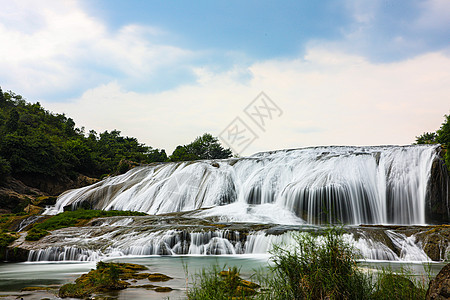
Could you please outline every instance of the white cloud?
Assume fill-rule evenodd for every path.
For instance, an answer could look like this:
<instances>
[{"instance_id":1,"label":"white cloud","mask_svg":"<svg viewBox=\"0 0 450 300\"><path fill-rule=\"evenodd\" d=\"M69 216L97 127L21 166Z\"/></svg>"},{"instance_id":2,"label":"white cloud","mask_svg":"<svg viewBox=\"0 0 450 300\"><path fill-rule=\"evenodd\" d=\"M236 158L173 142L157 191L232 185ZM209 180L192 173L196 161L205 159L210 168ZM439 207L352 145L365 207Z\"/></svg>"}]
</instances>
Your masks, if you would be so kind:
<instances>
[{"instance_id":1,"label":"white cloud","mask_svg":"<svg viewBox=\"0 0 450 300\"><path fill-rule=\"evenodd\" d=\"M165 33L159 29L132 24L123 27L116 31L111 31L99 20L86 13L77 1L5 1L0 12L0 34L2 41L0 48L0 80L3 87L20 92L27 96L42 95L51 91L56 94L75 89L82 90L111 80L115 77L126 77L130 80L141 80L147 76L154 75L163 67L169 68L192 56L190 51L162 43L151 42Z\"/></svg>"},{"instance_id":2,"label":"white cloud","mask_svg":"<svg viewBox=\"0 0 450 300\"><path fill-rule=\"evenodd\" d=\"M78 123L100 131L121 128L124 134L135 136L144 142L156 147L165 148L170 153L177 144L186 144L205 131L218 135L236 116L240 116L260 137L243 154L272 149L320 145L353 145L408 144L413 142L415 136L423 132L436 130L443 120L443 114L449 113L450 89L448 74L450 59L441 53L432 53L397 63L374 64L360 57L318 48L308 50L305 56L290 60L269 60L253 64L247 71L253 73L253 79L244 83L236 75L243 71L237 68L228 72L214 73L205 69L197 69L198 80L196 84L182 86L170 91L159 93L140 94L123 90L117 81L90 90L71 103L48 104L52 109L72 115ZM262 89L285 111L281 117L268 122L266 133L262 132L244 115L243 110Z\"/></svg>"},{"instance_id":3,"label":"white cloud","mask_svg":"<svg viewBox=\"0 0 450 300\"><path fill-rule=\"evenodd\" d=\"M75 119L77 125L100 131L117 129L154 147L166 148L169 154L178 144L188 143L205 131L217 135L238 115L260 136L243 154L272 149L335 144L369 145L380 144L410 144L421 132L437 130L449 108L450 84L448 74L450 59L442 52L433 52L395 63L374 63L362 56L355 55L355 49L371 47L371 41L366 37L376 19L379 7L353 6L355 26L351 28L344 40L333 43L318 41L310 43L305 54L296 58L264 60L250 64L246 54L241 54L244 64L219 72L207 65L189 66L192 59L208 52L196 53L161 41L167 33L158 28L129 24L113 31L99 19L92 17L75 1L3 1L0 13L0 82L4 89L10 89L32 99L49 91L59 94L76 89L83 95L57 103L40 99L44 106L56 112L65 113ZM194 76L194 82L161 92L145 93L133 92L128 86L131 81L141 87L147 78L159 77L159 71L170 71L181 66ZM283 115L269 122L265 132L258 129L242 110L262 91L266 92L283 110ZM433 5L424 10L417 22L424 28L446 23L447 10L435 13L443 7L440 0L429 0ZM408 45L412 40L397 35L394 44ZM433 23L429 15L441 16ZM227 53L238 58L241 53Z\"/></svg>"}]
</instances>

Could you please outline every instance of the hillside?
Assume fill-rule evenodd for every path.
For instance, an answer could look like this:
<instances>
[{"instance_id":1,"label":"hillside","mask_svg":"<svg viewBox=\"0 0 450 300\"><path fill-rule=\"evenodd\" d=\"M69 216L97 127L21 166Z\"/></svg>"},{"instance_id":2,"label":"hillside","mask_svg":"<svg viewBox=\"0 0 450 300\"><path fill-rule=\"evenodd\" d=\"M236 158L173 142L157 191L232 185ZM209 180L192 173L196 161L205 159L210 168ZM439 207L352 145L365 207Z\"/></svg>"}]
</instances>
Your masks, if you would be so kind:
<instances>
[{"instance_id":1,"label":"hillside","mask_svg":"<svg viewBox=\"0 0 450 300\"><path fill-rule=\"evenodd\" d=\"M100 133L93 131L85 132L84 128L77 128L73 119L62 114L52 113L41 106L39 102L30 103L21 96L10 91L4 92L0 89L0 205L2 212L20 212L31 203L37 203L36 199L43 196L57 195L68 189L88 185L107 175L122 173L136 165L168 160L165 150L154 149L141 143L135 137L125 137L117 130L107 131Z\"/></svg>"}]
</instances>

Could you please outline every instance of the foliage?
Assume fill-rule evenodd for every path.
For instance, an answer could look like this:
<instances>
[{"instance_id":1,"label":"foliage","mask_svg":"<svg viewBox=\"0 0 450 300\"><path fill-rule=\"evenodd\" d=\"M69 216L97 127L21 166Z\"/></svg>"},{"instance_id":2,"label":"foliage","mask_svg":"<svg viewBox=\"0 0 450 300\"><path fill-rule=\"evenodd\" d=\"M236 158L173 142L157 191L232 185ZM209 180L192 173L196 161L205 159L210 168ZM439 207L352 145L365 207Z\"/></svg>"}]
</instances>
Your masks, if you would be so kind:
<instances>
[{"instance_id":1,"label":"foliage","mask_svg":"<svg viewBox=\"0 0 450 300\"><path fill-rule=\"evenodd\" d=\"M196 274L195 280L192 287L187 292L188 299L202 300L203 299L241 299L250 296L257 294L256 289L260 287L258 284L242 279L239 275L239 270L235 267L220 271L219 270L218 266L213 266L209 269L203 269L200 273Z\"/></svg>"},{"instance_id":2,"label":"foliage","mask_svg":"<svg viewBox=\"0 0 450 300\"><path fill-rule=\"evenodd\" d=\"M278 245L273 250L271 260L274 264L268 270L261 270L255 274L256 281L262 286L257 294L230 294L230 291L235 291L239 282L237 269L219 272L216 266L209 270L204 269L196 275L196 281L188 288L187 295L189 299L248 299L341 299L424 299L425 293L425 284L419 282L418 286L411 280L412 276L403 270L398 275L389 269L382 270L375 278L359 269L356 263L358 253L343 239L341 230L337 228L331 228L322 235L310 233L302 233L295 237L296 244L292 247ZM226 277L220 276L224 272Z\"/></svg>"},{"instance_id":3,"label":"foliage","mask_svg":"<svg viewBox=\"0 0 450 300\"><path fill-rule=\"evenodd\" d=\"M284 249L279 246L275 247L271 258L275 265L271 268L272 274L270 282L275 288L269 290L268 298L277 299L366 299L371 287L370 278L358 269L356 263L356 253L352 247L343 240L340 229L332 228L319 238L313 234L300 234L295 237L296 241L295 249Z\"/></svg>"},{"instance_id":4,"label":"foliage","mask_svg":"<svg viewBox=\"0 0 450 300\"><path fill-rule=\"evenodd\" d=\"M182 146L178 146L170 157L170 161L186 161L204 159L219 159L230 158L232 155L232 151L229 149L224 149L220 144L217 138L208 133L206 133L201 136L196 138L193 142L187 145Z\"/></svg>"},{"instance_id":5,"label":"foliage","mask_svg":"<svg viewBox=\"0 0 450 300\"><path fill-rule=\"evenodd\" d=\"M426 132L421 135L416 137L416 143L419 144L433 144L437 143L437 134L433 132L432 133L428 132Z\"/></svg>"},{"instance_id":6,"label":"foliage","mask_svg":"<svg viewBox=\"0 0 450 300\"><path fill-rule=\"evenodd\" d=\"M47 219L41 223L35 225L29 230L27 235L26 240L31 241L38 240L49 233L49 231L63 228L75 226L85 221L89 220L93 218L103 217L120 216L141 216L146 214L141 212L127 211L114 211L92 210L84 210L80 210L72 211L68 211L58 214Z\"/></svg>"},{"instance_id":7,"label":"foliage","mask_svg":"<svg viewBox=\"0 0 450 300\"><path fill-rule=\"evenodd\" d=\"M0 249L1 247L5 247L7 246L15 240L18 238L7 233L0 233Z\"/></svg>"},{"instance_id":8,"label":"foliage","mask_svg":"<svg viewBox=\"0 0 450 300\"><path fill-rule=\"evenodd\" d=\"M143 266L123 263L105 263L101 261L97 263L96 270L92 270L88 273L81 276L74 281L76 282L63 285L59 290L59 297L66 298L64 297L79 298L86 298L92 294L98 292L103 292L111 290L118 290L128 288L126 287L130 284L120 279L126 274L135 274L137 271L147 269Z\"/></svg>"},{"instance_id":9,"label":"foliage","mask_svg":"<svg viewBox=\"0 0 450 300\"><path fill-rule=\"evenodd\" d=\"M449 172L450 172L450 115L444 115L445 119L441 126L435 133L431 133L427 132L421 135L416 137L416 144L434 144L438 143L442 145L443 149L443 156Z\"/></svg>"},{"instance_id":10,"label":"foliage","mask_svg":"<svg viewBox=\"0 0 450 300\"><path fill-rule=\"evenodd\" d=\"M393 271L389 269L382 269L380 274L378 274L377 280L375 284L374 289L372 296L372 299L382 300L401 299L425 299L426 291L426 286L424 285L417 287L416 286L413 281L409 279L409 275L406 270L401 269L400 275L393 273Z\"/></svg>"},{"instance_id":11,"label":"foliage","mask_svg":"<svg viewBox=\"0 0 450 300\"><path fill-rule=\"evenodd\" d=\"M11 172L11 168L9 162L5 159L1 157L0 158L0 183L2 183L10 173Z\"/></svg>"},{"instance_id":12,"label":"foliage","mask_svg":"<svg viewBox=\"0 0 450 300\"><path fill-rule=\"evenodd\" d=\"M92 130L86 135L83 128L76 128L74 120L62 114L54 114L44 109L39 102L33 104L29 103L21 96L10 91L2 92L0 87L0 179L10 174L19 178L26 176L52 177L54 178L64 176L72 177L78 173L82 173L89 176L98 177L104 174L110 174L115 171L120 161L124 159L140 164L154 162L167 161L167 156L164 150L153 149L138 142L136 138L122 136L118 130L106 131L99 134Z\"/></svg>"}]
</instances>

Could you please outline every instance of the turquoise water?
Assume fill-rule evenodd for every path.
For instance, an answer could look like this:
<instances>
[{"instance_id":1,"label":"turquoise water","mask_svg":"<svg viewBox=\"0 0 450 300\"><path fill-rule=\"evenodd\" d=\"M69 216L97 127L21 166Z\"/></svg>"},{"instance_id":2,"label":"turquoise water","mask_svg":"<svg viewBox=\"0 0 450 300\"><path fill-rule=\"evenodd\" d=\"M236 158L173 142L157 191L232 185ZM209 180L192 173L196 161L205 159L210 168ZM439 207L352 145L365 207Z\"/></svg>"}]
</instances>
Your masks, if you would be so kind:
<instances>
[{"instance_id":1,"label":"turquoise water","mask_svg":"<svg viewBox=\"0 0 450 300\"><path fill-rule=\"evenodd\" d=\"M232 256L222 255L220 256L160 256L138 257L125 257L107 260L111 261L135 263L147 266L150 273L163 273L174 278L169 281L155 284L162 286L168 286L174 289L171 293L158 293L152 290L136 289L131 288L107 295L112 299L185 299L185 293L186 285L192 283L194 274L203 268L214 265L225 268L235 266L239 267L242 278L250 279L251 275L257 270L268 266L269 256L265 255L258 256L252 255L246 255ZM60 262L56 263L37 262L33 263L0 263L0 295L15 293L19 292L22 288L29 286L60 285L73 281L82 274L87 272L95 267L95 262ZM361 262L360 267L370 272L376 272L381 268L390 268L395 271L405 268L411 273L416 275L418 280L426 279L427 275L435 276L445 264L441 263L420 263L386 262L375 261L377 262ZM40 299L44 296L49 297L49 295L28 296L24 295L24 299ZM143 281L138 284L151 283L147 281Z\"/></svg>"}]
</instances>

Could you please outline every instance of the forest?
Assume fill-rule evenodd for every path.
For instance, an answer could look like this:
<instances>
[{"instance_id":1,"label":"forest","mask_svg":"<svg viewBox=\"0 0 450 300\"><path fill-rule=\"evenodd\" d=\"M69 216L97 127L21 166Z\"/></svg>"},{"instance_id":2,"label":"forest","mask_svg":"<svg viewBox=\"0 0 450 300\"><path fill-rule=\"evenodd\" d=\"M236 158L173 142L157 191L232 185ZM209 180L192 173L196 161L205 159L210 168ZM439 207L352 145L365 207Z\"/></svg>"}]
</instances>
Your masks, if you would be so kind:
<instances>
[{"instance_id":1,"label":"forest","mask_svg":"<svg viewBox=\"0 0 450 300\"><path fill-rule=\"evenodd\" d=\"M64 114L53 113L45 109L39 102L33 103L28 102L25 98L11 91L4 92L0 89L0 180L4 180L10 175L20 180L27 177L54 178L68 177L73 178L80 174L96 178L101 178L107 175L122 173L137 165L159 162L203 159L226 158L231 157L232 153L230 149L224 149L220 144L217 138L207 133L197 137L191 144L178 146L171 156L167 156L165 149L156 149L139 142L136 138L123 136L119 130L106 131L99 133L93 130L86 131L84 127L79 128L75 126L75 121Z\"/></svg>"}]
</instances>

